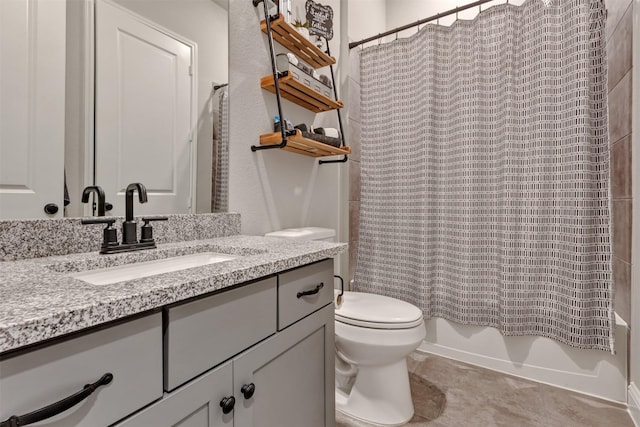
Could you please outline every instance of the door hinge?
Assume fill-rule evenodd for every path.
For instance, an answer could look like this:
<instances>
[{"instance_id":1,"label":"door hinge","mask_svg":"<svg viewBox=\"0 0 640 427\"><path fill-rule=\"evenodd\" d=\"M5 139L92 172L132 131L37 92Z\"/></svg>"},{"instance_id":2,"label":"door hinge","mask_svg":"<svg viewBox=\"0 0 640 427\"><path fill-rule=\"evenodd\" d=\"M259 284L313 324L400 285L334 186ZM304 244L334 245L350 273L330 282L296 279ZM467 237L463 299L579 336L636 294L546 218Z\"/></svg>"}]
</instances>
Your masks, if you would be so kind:
<instances>
[{"instance_id":1,"label":"door hinge","mask_svg":"<svg viewBox=\"0 0 640 427\"><path fill-rule=\"evenodd\" d=\"M191 64L189 67L189 76L193 76L193 67Z\"/></svg>"}]
</instances>

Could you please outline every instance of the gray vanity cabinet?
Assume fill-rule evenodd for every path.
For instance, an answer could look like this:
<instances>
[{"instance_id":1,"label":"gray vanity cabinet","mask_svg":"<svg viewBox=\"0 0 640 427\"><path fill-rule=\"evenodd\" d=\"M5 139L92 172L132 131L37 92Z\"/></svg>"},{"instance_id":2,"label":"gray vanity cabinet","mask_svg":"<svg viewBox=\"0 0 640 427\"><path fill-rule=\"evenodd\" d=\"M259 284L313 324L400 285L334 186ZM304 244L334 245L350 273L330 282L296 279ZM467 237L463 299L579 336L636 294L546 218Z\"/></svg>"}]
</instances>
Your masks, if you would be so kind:
<instances>
[{"instance_id":1,"label":"gray vanity cabinet","mask_svg":"<svg viewBox=\"0 0 640 427\"><path fill-rule=\"evenodd\" d=\"M163 308L162 315L158 312L114 325L11 358L0 358L0 421L32 411L71 393L108 372L113 374L113 381L98 389L89 398L45 422L47 426L188 427L334 427L334 352L333 261L324 260L213 294Z\"/></svg>"},{"instance_id":2,"label":"gray vanity cabinet","mask_svg":"<svg viewBox=\"0 0 640 427\"><path fill-rule=\"evenodd\" d=\"M333 307L330 305L301 320L276 335L235 358L233 362L234 372L234 390L238 398L235 409L235 427L311 427L334 426L335 421L334 388L334 322ZM241 390L248 385L252 385L256 388L251 397L245 398Z\"/></svg>"},{"instance_id":3,"label":"gray vanity cabinet","mask_svg":"<svg viewBox=\"0 0 640 427\"><path fill-rule=\"evenodd\" d=\"M283 332L271 337L203 375L167 394L163 399L120 423L116 427L217 427L224 426L247 427L334 427L334 376L325 372L334 373L333 326L333 308L329 305L296 323ZM220 404L226 399L234 399L234 409L225 415Z\"/></svg>"},{"instance_id":4,"label":"gray vanity cabinet","mask_svg":"<svg viewBox=\"0 0 640 427\"><path fill-rule=\"evenodd\" d=\"M234 358L234 391L237 397L235 412L235 427L312 427L333 426L335 422L334 375L335 358L334 352L333 260L319 262L278 274L278 333L270 338ZM243 392L243 388L253 386L255 390L247 397Z\"/></svg>"},{"instance_id":5,"label":"gray vanity cabinet","mask_svg":"<svg viewBox=\"0 0 640 427\"><path fill-rule=\"evenodd\" d=\"M273 277L168 309L165 336L165 393L163 399L122 422L116 427L214 427L230 425L238 427L333 427L335 422L334 385L334 312L332 303L333 293L333 260L326 260L285 272ZM231 397L234 401L233 410L223 415L222 403ZM213 369L200 374L208 366Z\"/></svg>"}]
</instances>

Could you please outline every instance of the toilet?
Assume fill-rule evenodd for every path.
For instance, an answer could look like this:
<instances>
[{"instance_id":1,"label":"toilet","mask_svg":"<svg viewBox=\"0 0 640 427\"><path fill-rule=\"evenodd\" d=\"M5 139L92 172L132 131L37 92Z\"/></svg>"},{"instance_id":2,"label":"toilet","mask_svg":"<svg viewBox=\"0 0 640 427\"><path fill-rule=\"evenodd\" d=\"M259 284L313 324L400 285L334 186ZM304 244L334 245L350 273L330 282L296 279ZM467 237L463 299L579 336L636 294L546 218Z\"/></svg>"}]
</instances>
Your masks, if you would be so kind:
<instances>
[{"instance_id":1,"label":"toilet","mask_svg":"<svg viewBox=\"0 0 640 427\"><path fill-rule=\"evenodd\" d=\"M335 309L336 385L336 409L349 416L373 424L385 426L403 425L413 417L414 411L411 395L406 357L418 347L426 335L422 312L418 307L395 298L367 293L345 291L339 308ZM310 240L321 240L334 241L335 230L316 227L306 227L273 232L265 235L271 237Z\"/></svg>"}]
</instances>

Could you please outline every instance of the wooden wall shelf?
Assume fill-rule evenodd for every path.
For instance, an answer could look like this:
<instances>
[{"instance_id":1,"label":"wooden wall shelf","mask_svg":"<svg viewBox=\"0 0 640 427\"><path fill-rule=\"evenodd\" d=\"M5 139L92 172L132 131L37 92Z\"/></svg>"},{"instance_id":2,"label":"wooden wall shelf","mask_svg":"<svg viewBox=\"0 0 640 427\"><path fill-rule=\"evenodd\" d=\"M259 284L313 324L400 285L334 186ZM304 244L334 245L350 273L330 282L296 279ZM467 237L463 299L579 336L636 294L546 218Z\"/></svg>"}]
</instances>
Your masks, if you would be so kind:
<instances>
[{"instance_id":1,"label":"wooden wall shelf","mask_svg":"<svg viewBox=\"0 0 640 427\"><path fill-rule=\"evenodd\" d=\"M278 18L270 22L273 39L313 67L318 68L337 63L335 58L328 55L316 46L309 40L303 36L292 26L285 21L281 13ZM260 25L262 32L267 33L266 22L263 20Z\"/></svg>"},{"instance_id":2,"label":"wooden wall shelf","mask_svg":"<svg viewBox=\"0 0 640 427\"><path fill-rule=\"evenodd\" d=\"M351 153L350 147L336 147L303 137L301 131L296 129L296 134L287 137L287 145L282 149L284 150L312 157L322 157L340 155L347 155ZM267 146L280 144L282 136L280 132L260 135L260 145Z\"/></svg>"},{"instance_id":3,"label":"wooden wall shelf","mask_svg":"<svg viewBox=\"0 0 640 427\"><path fill-rule=\"evenodd\" d=\"M343 108L343 103L340 101L336 101L320 93L300 82L296 81L290 74L278 79L281 96L309 110L317 113L332 110ZM266 90L275 94L274 76L270 75L261 78L261 87Z\"/></svg>"},{"instance_id":4,"label":"wooden wall shelf","mask_svg":"<svg viewBox=\"0 0 640 427\"><path fill-rule=\"evenodd\" d=\"M275 61L274 40L314 68L320 68L331 65L331 76L335 98L337 96L332 65L336 63L335 57L330 56L328 41L326 53L302 35L292 26L284 21L283 14L261 21L261 30L269 37L269 48L272 64L273 74L262 78L261 85L263 89L275 94L277 98L278 114L284 120L280 99L282 97L311 111L317 113L333 110L337 111L341 137L340 141L341 146L337 147L304 137L301 131L296 129L295 133L286 136L286 143L283 148L282 133L278 132L260 135L260 144L250 146L253 152L261 150L280 148L287 151L313 157L343 156L339 159L319 160L319 164L332 163L342 163L346 162L351 151L350 147L345 146L340 111L343 106L342 101L333 99L305 84L294 79L290 72L278 72ZM264 15L268 15L267 0L263 1ZM253 4L257 7L259 1L254 0Z\"/></svg>"}]
</instances>

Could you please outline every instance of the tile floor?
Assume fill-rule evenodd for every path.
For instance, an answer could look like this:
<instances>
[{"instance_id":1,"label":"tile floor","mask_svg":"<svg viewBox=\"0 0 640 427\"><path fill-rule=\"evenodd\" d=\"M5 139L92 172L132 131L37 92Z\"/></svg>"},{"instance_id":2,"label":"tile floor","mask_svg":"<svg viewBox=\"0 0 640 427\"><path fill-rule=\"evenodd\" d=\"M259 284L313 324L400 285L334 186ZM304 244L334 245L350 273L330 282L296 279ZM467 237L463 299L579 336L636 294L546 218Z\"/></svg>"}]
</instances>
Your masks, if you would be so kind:
<instances>
[{"instance_id":1,"label":"tile floor","mask_svg":"<svg viewBox=\"0 0 640 427\"><path fill-rule=\"evenodd\" d=\"M625 407L614 403L558 388L426 353L414 352L408 359L415 415L406 425L413 427L601 427L635 427ZM336 418L336 427L369 427L369 424L354 420L338 412Z\"/></svg>"}]
</instances>

